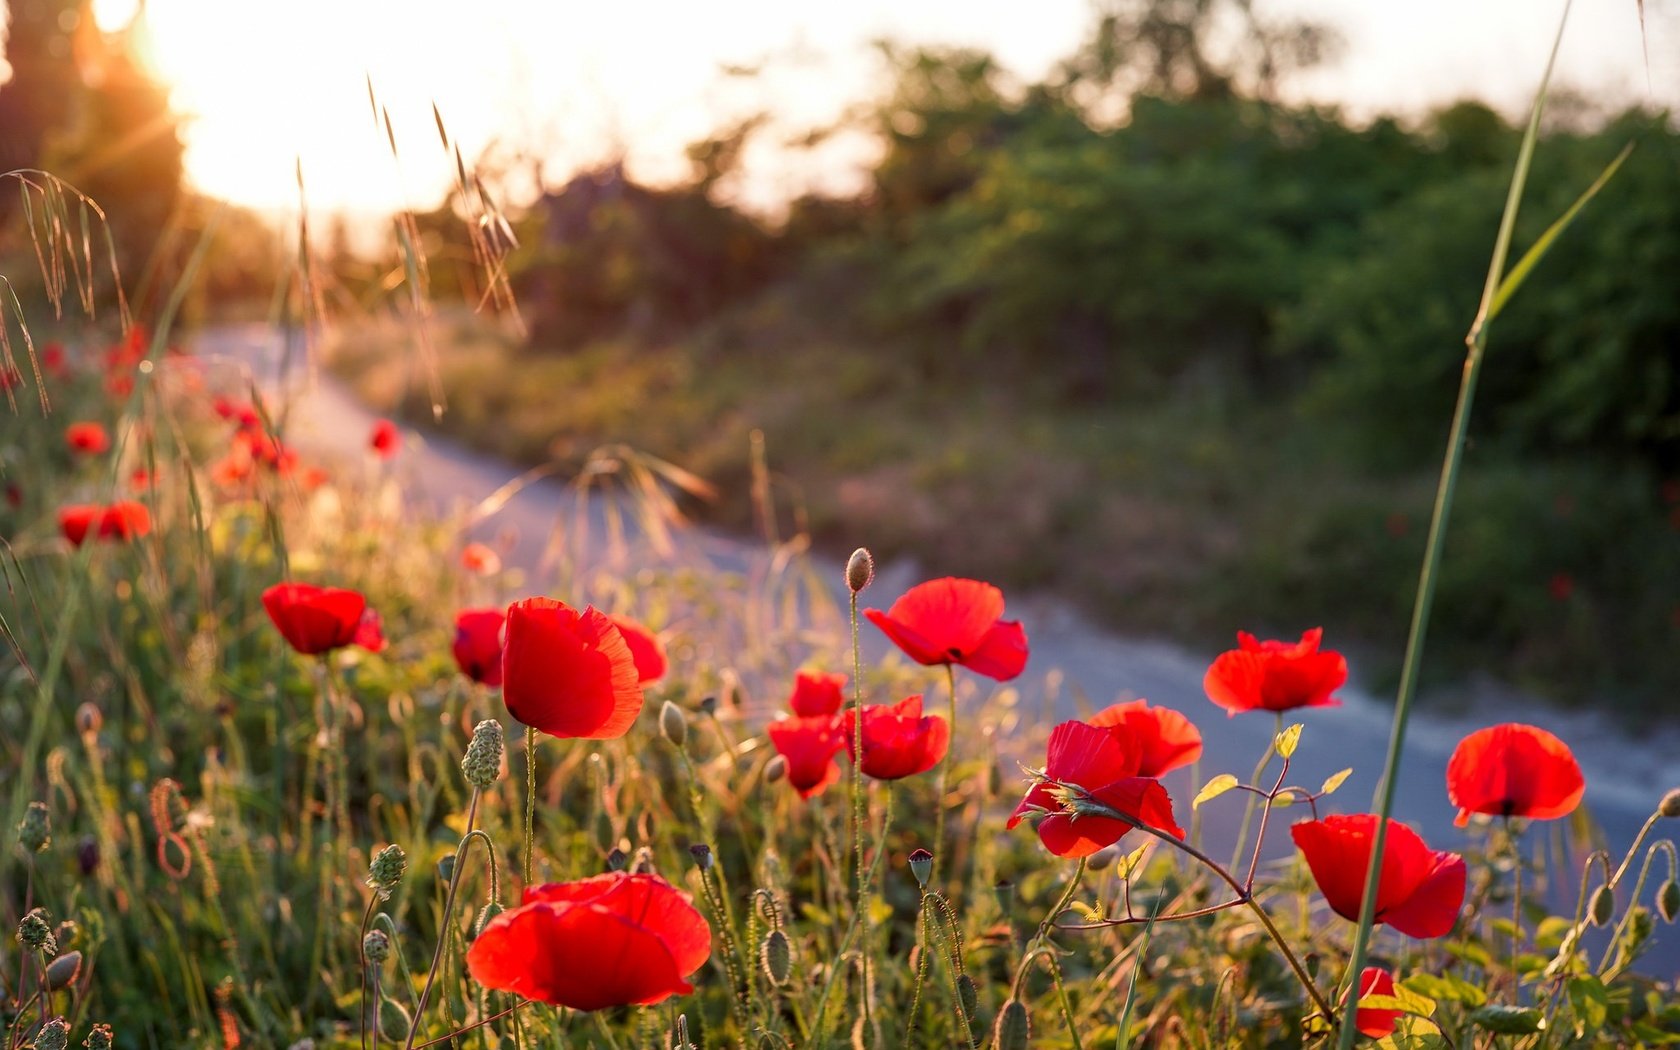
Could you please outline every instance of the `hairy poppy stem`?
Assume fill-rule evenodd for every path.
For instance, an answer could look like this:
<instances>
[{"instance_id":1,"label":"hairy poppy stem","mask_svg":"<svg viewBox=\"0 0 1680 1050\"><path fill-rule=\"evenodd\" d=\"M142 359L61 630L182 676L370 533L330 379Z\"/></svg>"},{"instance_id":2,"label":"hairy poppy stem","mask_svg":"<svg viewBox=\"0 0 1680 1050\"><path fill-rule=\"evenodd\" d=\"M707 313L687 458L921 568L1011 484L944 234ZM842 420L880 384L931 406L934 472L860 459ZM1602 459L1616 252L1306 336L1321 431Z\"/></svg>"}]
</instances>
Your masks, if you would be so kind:
<instances>
[{"instance_id":1,"label":"hairy poppy stem","mask_svg":"<svg viewBox=\"0 0 1680 1050\"><path fill-rule=\"evenodd\" d=\"M1011 986L1010 997L1018 1000L1030 963L1047 943L1049 932L1054 927L1054 920L1068 905L1076 893L1087 867L1087 858L1081 857L1062 895L1046 915L1033 938L1028 944Z\"/></svg>"},{"instance_id":2,"label":"hairy poppy stem","mask_svg":"<svg viewBox=\"0 0 1680 1050\"><path fill-rule=\"evenodd\" d=\"M537 733L534 726L527 726L525 737L526 765L526 781L525 838L523 854L523 874L522 891L533 883L535 830L534 822L536 795L536 753Z\"/></svg>"},{"instance_id":3,"label":"hairy poppy stem","mask_svg":"<svg viewBox=\"0 0 1680 1050\"><path fill-rule=\"evenodd\" d=\"M446 1034L423 1043L414 1045L411 1050L422 1050L450 1042L471 1031L488 1025L507 1016L514 1015L520 1010L533 1004L535 1000L526 999L496 1013Z\"/></svg>"},{"instance_id":4,"label":"hairy poppy stem","mask_svg":"<svg viewBox=\"0 0 1680 1050\"><path fill-rule=\"evenodd\" d=\"M849 612L854 670L853 678L852 731L851 761L848 780L851 808L851 829L854 863L855 892L853 929L861 942L864 1023L863 1039L866 1046L870 1029L869 1006L867 886L864 864L863 830L865 802L862 783L863 731L860 641L859 637L858 592L851 589L849 597Z\"/></svg>"},{"instance_id":5,"label":"hairy poppy stem","mask_svg":"<svg viewBox=\"0 0 1680 1050\"><path fill-rule=\"evenodd\" d=\"M1239 865L1244 852L1256 802L1256 796L1251 793L1246 800L1244 813L1239 829L1229 867L1235 870ZM1277 738L1283 730L1283 714L1280 710L1276 715L1274 732L1260 761L1250 779L1257 784L1275 751Z\"/></svg>"},{"instance_id":6,"label":"hairy poppy stem","mask_svg":"<svg viewBox=\"0 0 1680 1050\"><path fill-rule=\"evenodd\" d=\"M948 790L948 776L950 767L955 760L954 754L949 751L940 764L936 792L936 824L933 847L933 867L928 880L937 885L940 863L944 853L946 816L946 801ZM945 663L945 669L947 678L949 731L953 740L956 732L956 682L953 664Z\"/></svg>"},{"instance_id":7,"label":"hairy poppy stem","mask_svg":"<svg viewBox=\"0 0 1680 1050\"><path fill-rule=\"evenodd\" d=\"M481 790L475 786L469 804L465 833L461 839L455 853L439 927L438 939L425 983L420 996L404 1049L411 1050L423 1022L423 1017L452 927L451 916L461 878L464 859L473 836Z\"/></svg>"}]
</instances>

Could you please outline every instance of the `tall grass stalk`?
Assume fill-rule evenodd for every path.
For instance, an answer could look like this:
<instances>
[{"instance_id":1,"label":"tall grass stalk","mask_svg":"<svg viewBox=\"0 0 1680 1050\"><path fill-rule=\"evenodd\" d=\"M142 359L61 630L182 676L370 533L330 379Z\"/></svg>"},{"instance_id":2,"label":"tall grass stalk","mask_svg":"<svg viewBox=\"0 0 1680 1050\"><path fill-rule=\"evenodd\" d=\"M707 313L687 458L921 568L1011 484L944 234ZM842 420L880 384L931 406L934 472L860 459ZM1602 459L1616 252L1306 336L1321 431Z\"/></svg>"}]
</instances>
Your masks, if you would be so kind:
<instances>
[{"instance_id":1,"label":"tall grass stalk","mask_svg":"<svg viewBox=\"0 0 1680 1050\"><path fill-rule=\"evenodd\" d=\"M1624 150L1561 218L1556 221L1507 274L1505 269L1519 207L1539 134L1540 122L1571 5L1566 1L1516 161L1480 303L1466 340L1468 350L1446 450L1418 584L1384 769L1374 803L1379 818L1367 869L1360 918L1343 986L1354 988L1364 967L1373 926L1378 878L1397 785L1397 774L1421 667L1429 617L1437 585L1446 531L1459 476L1477 384L1487 348L1490 323L1560 233L1617 170L1629 152ZM1353 1009L1347 1011L1339 1035L1339 1050L1350 1050L1357 1035Z\"/></svg>"}]
</instances>

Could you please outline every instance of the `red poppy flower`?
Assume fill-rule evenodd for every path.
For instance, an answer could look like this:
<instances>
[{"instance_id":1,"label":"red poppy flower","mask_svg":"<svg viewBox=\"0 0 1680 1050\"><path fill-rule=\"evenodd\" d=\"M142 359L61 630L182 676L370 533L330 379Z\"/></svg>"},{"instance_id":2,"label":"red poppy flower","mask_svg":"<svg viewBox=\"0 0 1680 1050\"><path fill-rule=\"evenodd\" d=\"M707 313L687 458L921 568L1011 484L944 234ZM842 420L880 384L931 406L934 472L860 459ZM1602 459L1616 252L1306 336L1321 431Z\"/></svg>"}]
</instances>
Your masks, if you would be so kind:
<instances>
[{"instance_id":1,"label":"red poppy flower","mask_svg":"<svg viewBox=\"0 0 1680 1050\"><path fill-rule=\"evenodd\" d=\"M96 455L108 451L110 447L110 439L104 426L98 422L82 421L70 424L66 429L65 434L66 443L73 453L85 455Z\"/></svg>"},{"instance_id":2,"label":"red poppy flower","mask_svg":"<svg viewBox=\"0 0 1680 1050\"><path fill-rule=\"evenodd\" d=\"M800 717L819 717L837 714L844 705L844 688L848 677L843 674L801 670L796 673L793 689L787 702L793 714Z\"/></svg>"},{"instance_id":3,"label":"red poppy flower","mask_svg":"<svg viewBox=\"0 0 1680 1050\"><path fill-rule=\"evenodd\" d=\"M129 480L130 487L136 491L143 491L155 487L158 479L155 473L141 466L132 471Z\"/></svg>"},{"instance_id":4,"label":"red poppy flower","mask_svg":"<svg viewBox=\"0 0 1680 1050\"><path fill-rule=\"evenodd\" d=\"M573 882L538 886L525 890L524 903L493 918L473 942L465 957L470 975L484 987L586 1012L621 1005L651 1005L694 990L687 980L710 957L711 933L705 918L693 907L690 897L655 874L615 872Z\"/></svg>"},{"instance_id":5,"label":"red poppy flower","mask_svg":"<svg viewBox=\"0 0 1680 1050\"><path fill-rule=\"evenodd\" d=\"M626 616L615 614L608 618L618 628L631 652L640 685L655 683L667 674L668 662L663 644L655 633L640 623Z\"/></svg>"},{"instance_id":6,"label":"red poppy flower","mask_svg":"<svg viewBox=\"0 0 1680 1050\"><path fill-rule=\"evenodd\" d=\"M5 488L4 496L6 504L13 510L21 509L25 500L23 489L17 483L8 483Z\"/></svg>"},{"instance_id":7,"label":"red poppy flower","mask_svg":"<svg viewBox=\"0 0 1680 1050\"><path fill-rule=\"evenodd\" d=\"M1203 687L1211 700L1232 715L1255 709L1283 711L1301 707L1336 706L1341 702L1330 695L1347 681L1346 659L1339 653L1320 649L1322 627L1305 632L1298 644L1270 640L1262 642L1246 632L1238 632L1239 648L1219 655L1206 674Z\"/></svg>"},{"instance_id":8,"label":"red poppy flower","mask_svg":"<svg viewBox=\"0 0 1680 1050\"><path fill-rule=\"evenodd\" d=\"M391 459L398 453L401 443L401 434L395 424L386 419L379 419L374 424L369 439L369 448L381 459Z\"/></svg>"},{"instance_id":9,"label":"red poppy flower","mask_svg":"<svg viewBox=\"0 0 1680 1050\"><path fill-rule=\"evenodd\" d=\"M507 612L503 660L503 699L510 713L521 721L555 737L605 739L623 736L635 721L644 702L633 654L620 631L606 615L588 606L581 612L547 597L534 597L511 604Z\"/></svg>"},{"instance_id":10,"label":"red poppy flower","mask_svg":"<svg viewBox=\"0 0 1680 1050\"><path fill-rule=\"evenodd\" d=\"M24 380L23 374L12 364L0 365L0 391L9 391L21 385Z\"/></svg>"},{"instance_id":11,"label":"red poppy flower","mask_svg":"<svg viewBox=\"0 0 1680 1050\"><path fill-rule=\"evenodd\" d=\"M55 342L46 344L42 351L40 360L42 368L50 374L62 375L66 369L67 363L65 348L62 344Z\"/></svg>"},{"instance_id":12,"label":"red poppy flower","mask_svg":"<svg viewBox=\"0 0 1680 1050\"><path fill-rule=\"evenodd\" d=\"M151 517L148 509L144 504L129 500L121 500L103 509L99 522L99 535L100 539L127 540L147 535L151 532Z\"/></svg>"},{"instance_id":13,"label":"red poppy flower","mask_svg":"<svg viewBox=\"0 0 1680 1050\"><path fill-rule=\"evenodd\" d=\"M356 590L322 587L304 583L284 582L264 590L262 600L269 617L292 648L300 654L317 655L351 645L379 653L385 646L378 615L368 607L365 596Z\"/></svg>"},{"instance_id":14,"label":"red poppy flower","mask_svg":"<svg viewBox=\"0 0 1680 1050\"><path fill-rule=\"evenodd\" d=\"M1577 808L1584 793L1584 776L1568 745L1554 735L1538 727L1517 723L1507 723L1472 732L1457 745L1446 770L1448 799L1460 808L1455 823L1465 827L1472 812L1494 816L1551 819L1568 815Z\"/></svg>"},{"instance_id":15,"label":"red poppy flower","mask_svg":"<svg viewBox=\"0 0 1680 1050\"><path fill-rule=\"evenodd\" d=\"M1402 1011L1376 1008L1356 1008L1355 1023L1357 1030L1368 1038L1382 1039L1392 1034ZM1362 971L1358 995L1360 999L1370 996L1393 996L1395 992L1395 983L1392 976L1387 970L1377 967L1367 967Z\"/></svg>"},{"instance_id":16,"label":"red poppy flower","mask_svg":"<svg viewBox=\"0 0 1680 1050\"><path fill-rule=\"evenodd\" d=\"M845 745L837 718L831 716L787 718L770 722L766 728L772 744L785 761L789 783L806 799L819 794L840 779L840 768L833 758Z\"/></svg>"},{"instance_id":17,"label":"red poppy flower","mask_svg":"<svg viewBox=\"0 0 1680 1050\"><path fill-rule=\"evenodd\" d=\"M997 587L980 581L947 577L916 585L899 598L886 613L870 608L864 614L913 660L925 665L958 664L1002 682L1020 675L1028 659L1028 642L1019 622L1002 620L1005 599Z\"/></svg>"},{"instance_id":18,"label":"red poppy flower","mask_svg":"<svg viewBox=\"0 0 1680 1050\"><path fill-rule=\"evenodd\" d=\"M1203 748L1202 737L1194 725L1183 715L1172 709L1151 706L1142 699L1110 706L1088 720L1087 724L1129 737L1136 741L1139 760L1136 775L1157 778L1172 770L1192 764L1201 756Z\"/></svg>"},{"instance_id":19,"label":"red poppy flower","mask_svg":"<svg viewBox=\"0 0 1680 1050\"><path fill-rule=\"evenodd\" d=\"M481 575L493 575L501 570L501 559L493 549L482 543L472 542L465 545L461 555L461 564L466 571Z\"/></svg>"},{"instance_id":20,"label":"red poppy flower","mask_svg":"<svg viewBox=\"0 0 1680 1050\"><path fill-rule=\"evenodd\" d=\"M1080 811L1078 805L1062 802L1049 782L1034 783L1005 825L1011 829L1032 812L1046 813L1036 827L1042 842L1055 856L1084 857L1117 842L1140 822L1183 839L1184 833L1174 819L1170 797L1157 780L1136 776L1139 760L1138 741L1107 729L1071 720L1055 727L1049 738L1044 776L1046 781L1079 786L1095 802L1133 818L1127 821Z\"/></svg>"},{"instance_id":21,"label":"red poppy flower","mask_svg":"<svg viewBox=\"0 0 1680 1050\"><path fill-rule=\"evenodd\" d=\"M103 513L103 508L96 505L69 505L58 510L58 521L61 533L72 546L80 547L90 531L94 530Z\"/></svg>"},{"instance_id":22,"label":"red poppy flower","mask_svg":"<svg viewBox=\"0 0 1680 1050\"><path fill-rule=\"evenodd\" d=\"M859 767L864 774L878 780L895 780L924 772L936 765L946 756L950 738L950 727L942 716L922 716L922 696L917 693L894 705L868 705L862 708L862 758ZM849 755L856 762L857 757L853 749L855 735L853 711L847 710L840 717L840 731Z\"/></svg>"},{"instance_id":23,"label":"red poppy flower","mask_svg":"<svg viewBox=\"0 0 1680 1050\"><path fill-rule=\"evenodd\" d=\"M1377 891L1375 920L1414 938L1431 938L1445 935L1453 928L1465 895L1466 865L1459 853L1432 851L1418 834L1405 824L1389 819ZM1297 822L1291 829L1293 839L1305 857L1317 885L1334 912L1357 923L1377 824L1375 814L1354 814Z\"/></svg>"},{"instance_id":24,"label":"red poppy flower","mask_svg":"<svg viewBox=\"0 0 1680 1050\"><path fill-rule=\"evenodd\" d=\"M500 608L465 609L456 616L456 632L451 651L459 668L472 681L493 687L499 686L502 681L502 631L506 615Z\"/></svg>"}]
</instances>

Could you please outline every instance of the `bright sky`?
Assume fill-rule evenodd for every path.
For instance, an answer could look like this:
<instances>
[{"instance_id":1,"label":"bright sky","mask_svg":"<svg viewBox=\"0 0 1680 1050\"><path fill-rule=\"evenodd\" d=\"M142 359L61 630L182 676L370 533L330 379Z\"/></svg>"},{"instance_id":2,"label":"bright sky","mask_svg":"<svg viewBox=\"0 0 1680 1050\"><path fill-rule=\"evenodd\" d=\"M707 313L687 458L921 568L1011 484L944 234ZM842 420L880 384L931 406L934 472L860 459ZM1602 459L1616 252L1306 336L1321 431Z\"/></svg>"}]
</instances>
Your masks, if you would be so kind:
<instances>
[{"instance_id":1,"label":"bright sky","mask_svg":"<svg viewBox=\"0 0 1680 1050\"><path fill-rule=\"evenodd\" d=\"M544 158L547 181L556 185L572 170L624 151L634 174L653 181L683 175L682 148L732 115L772 108L786 137L833 120L845 107L879 89L881 66L867 44L873 39L984 46L1023 77L1038 77L1079 43L1091 18L1088 0L849 0L845 3L788 3L784 0L615 0L400 0L146 0L151 62L191 121L186 131L188 176L203 190L254 207L287 209L295 205L294 159L301 158L312 209L383 213L400 202L433 206L453 180L454 164L441 148L431 111L434 101L470 164L489 142ZM1563 0L1256 0L1263 13L1307 15L1337 26L1348 44L1339 60L1299 83L1301 97L1342 102L1359 115L1386 109L1414 113L1440 101L1477 94L1512 114L1524 109L1544 64ZM1680 16L1674 0L1646 0L1649 88L1635 0L1576 0L1560 63L1560 83L1618 103L1646 99L1680 110ZM867 154L858 143L837 142L828 153L795 161L767 145L750 160L746 198L764 205L804 188L850 189ZM394 159L367 101L368 76L394 127L400 159ZM109 25L132 12L136 0L96 0L101 22ZM722 64L753 65L769 59L768 74L756 80L719 75Z\"/></svg>"}]
</instances>

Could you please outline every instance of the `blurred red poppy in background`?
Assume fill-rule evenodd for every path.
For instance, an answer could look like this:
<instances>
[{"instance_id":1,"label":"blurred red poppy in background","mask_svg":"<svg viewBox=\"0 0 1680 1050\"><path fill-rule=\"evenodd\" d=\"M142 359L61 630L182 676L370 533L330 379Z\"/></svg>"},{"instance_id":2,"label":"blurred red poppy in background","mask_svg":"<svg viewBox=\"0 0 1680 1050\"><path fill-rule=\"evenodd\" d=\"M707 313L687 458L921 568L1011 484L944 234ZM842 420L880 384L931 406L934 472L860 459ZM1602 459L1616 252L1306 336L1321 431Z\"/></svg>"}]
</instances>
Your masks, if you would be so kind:
<instances>
[{"instance_id":1,"label":"blurred red poppy in background","mask_svg":"<svg viewBox=\"0 0 1680 1050\"><path fill-rule=\"evenodd\" d=\"M481 986L586 1012L625 1005L651 1005L694 990L687 980L710 957L711 933L705 918L693 907L690 897L655 874L615 872L573 882L527 888L522 904L493 918L474 940L466 955L468 971Z\"/></svg>"},{"instance_id":2,"label":"blurred red poppy in background","mask_svg":"<svg viewBox=\"0 0 1680 1050\"><path fill-rule=\"evenodd\" d=\"M925 665L958 664L978 673L1004 682L1021 674L1028 658L1028 642L1019 621L1003 621L1004 599L1000 589L982 581L949 577L921 583L911 588L884 613L870 608L864 614L913 660Z\"/></svg>"},{"instance_id":3,"label":"blurred red poppy in background","mask_svg":"<svg viewBox=\"0 0 1680 1050\"><path fill-rule=\"evenodd\" d=\"M773 747L785 761L789 783L806 799L819 794L840 779L840 769L834 757L845 745L837 718L831 716L787 718L770 722L766 728Z\"/></svg>"},{"instance_id":4,"label":"blurred red poppy in background","mask_svg":"<svg viewBox=\"0 0 1680 1050\"><path fill-rule=\"evenodd\" d=\"M43 370L52 375L62 375L67 369L67 361L65 348L61 343L53 342L45 345L42 350L40 357L40 363Z\"/></svg>"},{"instance_id":5,"label":"blurred red poppy in background","mask_svg":"<svg viewBox=\"0 0 1680 1050\"><path fill-rule=\"evenodd\" d=\"M1048 741L1044 780L1033 785L1006 823L1010 829L1035 812L1047 814L1038 821L1037 831L1046 849L1060 857L1085 857L1118 841L1140 822L1183 839L1185 833L1175 822L1170 796L1156 779L1137 776L1139 753L1137 742L1104 728L1070 720L1054 727ZM1077 802L1063 802L1052 782L1079 786L1094 802L1132 818L1123 820L1080 809Z\"/></svg>"},{"instance_id":6,"label":"blurred red poppy in background","mask_svg":"<svg viewBox=\"0 0 1680 1050\"><path fill-rule=\"evenodd\" d=\"M104 426L98 422L86 421L79 421L70 424L65 431L66 443L72 452L83 455L94 455L106 452L110 447L110 439Z\"/></svg>"},{"instance_id":7,"label":"blurred red poppy in background","mask_svg":"<svg viewBox=\"0 0 1680 1050\"><path fill-rule=\"evenodd\" d=\"M461 564L466 571L481 575L493 575L501 570L501 559L493 549L480 542L470 542L464 546L461 556Z\"/></svg>"},{"instance_id":8,"label":"blurred red poppy in background","mask_svg":"<svg viewBox=\"0 0 1680 1050\"><path fill-rule=\"evenodd\" d=\"M1464 899L1467 869L1463 857L1456 853L1431 850L1417 833L1400 821L1388 820L1376 897L1375 920L1413 938L1441 937L1452 930ZM1334 912L1357 923L1377 825L1376 814L1338 815L1295 823L1291 830L1293 839L1305 857L1317 885Z\"/></svg>"},{"instance_id":9,"label":"blurred red poppy in background","mask_svg":"<svg viewBox=\"0 0 1680 1050\"><path fill-rule=\"evenodd\" d=\"M379 458L388 460L394 457L400 449L401 435L396 425L388 419L378 419L373 426L369 438L369 447Z\"/></svg>"},{"instance_id":10,"label":"blurred red poppy in background","mask_svg":"<svg viewBox=\"0 0 1680 1050\"><path fill-rule=\"evenodd\" d=\"M667 674L668 662L663 644L655 633L637 621L626 616L614 614L608 618L619 630L630 650L636 668L639 684L646 685L656 682Z\"/></svg>"},{"instance_id":11,"label":"blurred red poppy in background","mask_svg":"<svg viewBox=\"0 0 1680 1050\"><path fill-rule=\"evenodd\" d=\"M642 709L643 696L632 651L620 631L606 615L588 606L582 612L547 597L533 597L512 604L507 611L503 657L503 699L510 713L525 724L556 737L602 739L621 737L628 731Z\"/></svg>"},{"instance_id":12,"label":"blurred red poppy in background","mask_svg":"<svg viewBox=\"0 0 1680 1050\"><path fill-rule=\"evenodd\" d=\"M99 521L99 535L101 539L126 540L147 535L151 532L151 518L148 508L142 503L130 500L120 500L103 509Z\"/></svg>"},{"instance_id":13,"label":"blurred red poppy in background","mask_svg":"<svg viewBox=\"0 0 1680 1050\"><path fill-rule=\"evenodd\" d=\"M1376 1008L1356 1008L1355 1023L1357 1030L1368 1038L1382 1039L1392 1034L1402 1011ZM1362 971L1358 993L1359 1000L1369 996L1394 996L1395 984L1391 974L1387 970L1377 967L1367 967Z\"/></svg>"},{"instance_id":14,"label":"blurred red poppy in background","mask_svg":"<svg viewBox=\"0 0 1680 1050\"><path fill-rule=\"evenodd\" d=\"M1565 816L1574 811L1584 795L1584 776L1569 747L1558 737L1535 726L1509 722L1473 732L1460 741L1450 759L1446 775L1449 800L1459 808L1455 824L1465 826L1471 813L1502 817L1549 819Z\"/></svg>"},{"instance_id":15,"label":"blurred red poppy in background","mask_svg":"<svg viewBox=\"0 0 1680 1050\"><path fill-rule=\"evenodd\" d=\"M1172 770L1194 763L1202 754L1203 744L1200 732L1183 714L1168 708L1150 706L1145 699L1111 705L1086 721L1089 725L1109 729L1111 733L1124 736L1135 742L1138 755L1138 766L1134 775L1157 778Z\"/></svg>"},{"instance_id":16,"label":"blurred red poppy in background","mask_svg":"<svg viewBox=\"0 0 1680 1050\"><path fill-rule=\"evenodd\" d=\"M506 614L499 608L465 609L456 616L456 633L452 648L452 654L461 672L474 682L494 687L502 683L502 631Z\"/></svg>"},{"instance_id":17,"label":"blurred red poppy in background","mask_svg":"<svg viewBox=\"0 0 1680 1050\"><path fill-rule=\"evenodd\" d=\"M796 672L793 688L787 702L789 710L795 715L801 717L819 717L837 714L844 705L844 688L848 677L843 674L804 670Z\"/></svg>"},{"instance_id":18,"label":"blurred red poppy in background","mask_svg":"<svg viewBox=\"0 0 1680 1050\"><path fill-rule=\"evenodd\" d=\"M85 540L89 532L93 530L103 512L103 508L96 505L69 505L61 508L58 512L58 521L61 534L74 546L79 547Z\"/></svg>"},{"instance_id":19,"label":"blurred red poppy in background","mask_svg":"<svg viewBox=\"0 0 1680 1050\"><path fill-rule=\"evenodd\" d=\"M1297 644L1271 640L1261 642L1247 632L1238 632L1239 648L1223 653L1216 659L1204 677L1204 688L1209 699L1232 715L1256 709L1283 711L1301 707L1336 706L1341 702L1330 695L1347 681L1348 671L1345 658L1338 652L1320 649L1322 627L1306 631Z\"/></svg>"},{"instance_id":20,"label":"blurred red poppy in background","mask_svg":"<svg viewBox=\"0 0 1680 1050\"><path fill-rule=\"evenodd\" d=\"M921 773L935 766L946 756L950 738L950 727L942 716L922 716L922 696L917 693L894 705L867 705L862 708L861 740L862 756L859 768L866 775L879 780L895 780ZM848 709L840 717L840 732L849 756L858 761L853 747L856 733L854 712Z\"/></svg>"},{"instance_id":21,"label":"blurred red poppy in background","mask_svg":"<svg viewBox=\"0 0 1680 1050\"><path fill-rule=\"evenodd\" d=\"M262 602L270 618L290 646L301 655L317 655L352 645L377 653L386 646L377 614L368 607L365 596L355 590L325 587L305 583L283 582L264 590Z\"/></svg>"}]
</instances>

